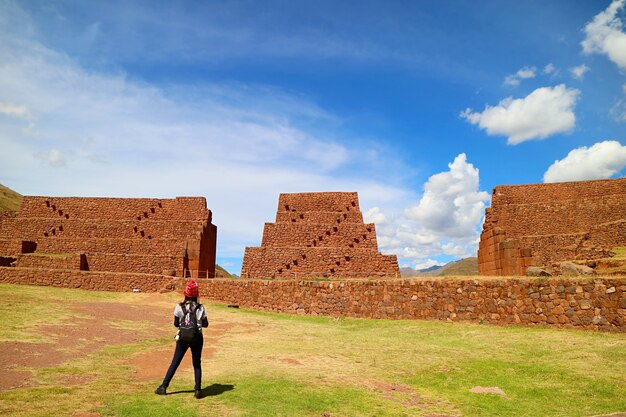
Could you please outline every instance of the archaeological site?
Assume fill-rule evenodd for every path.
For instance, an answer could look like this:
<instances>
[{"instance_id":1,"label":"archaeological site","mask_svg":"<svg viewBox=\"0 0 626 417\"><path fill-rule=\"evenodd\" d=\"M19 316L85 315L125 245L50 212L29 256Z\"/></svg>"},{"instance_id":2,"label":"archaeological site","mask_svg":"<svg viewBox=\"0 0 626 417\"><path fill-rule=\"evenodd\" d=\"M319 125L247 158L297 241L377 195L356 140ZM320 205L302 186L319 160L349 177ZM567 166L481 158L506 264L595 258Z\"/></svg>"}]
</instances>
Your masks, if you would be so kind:
<instances>
[{"instance_id":1,"label":"archaeological site","mask_svg":"<svg viewBox=\"0 0 626 417\"><path fill-rule=\"evenodd\" d=\"M509 186L498 186L493 189L491 207L487 209L478 252L479 272L483 275L514 276L525 275L528 267L542 267L556 274L559 272L559 264L564 261L601 259L610 257L612 248L626 246L626 178L602 180Z\"/></svg>"},{"instance_id":2,"label":"archaeological site","mask_svg":"<svg viewBox=\"0 0 626 417\"><path fill-rule=\"evenodd\" d=\"M265 311L299 314L382 319L421 319L617 331L626 332L626 178L606 180L496 187L484 222L478 257L482 277L422 277L401 280L396 256L379 253L375 225L364 223L356 192L333 192L280 194L275 221L265 224L260 247L245 248L241 277L216 278L216 228L204 197L178 197L174 199L23 197L19 211L0 211L0 283L36 285L111 291L180 291L190 276L199 279L202 299ZM575 262L591 270L590 276L569 276L562 265ZM551 276L524 276L533 267L547 271Z\"/></svg>"},{"instance_id":3,"label":"archaeological site","mask_svg":"<svg viewBox=\"0 0 626 417\"><path fill-rule=\"evenodd\" d=\"M214 277L215 271L216 241L216 226L211 223L212 215L203 197L178 197L173 199L24 197L19 212L0 212L0 265L25 273L37 271L39 275L57 275L63 271L65 278L71 281L106 276L110 283L120 281L118 274L124 277L133 276L140 281L142 276L148 281L156 276L190 276L206 278Z\"/></svg>"},{"instance_id":4,"label":"archaeological site","mask_svg":"<svg viewBox=\"0 0 626 417\"><path fill-rule=\"evenodd\" d=\"M396 278L400 276L396 255L383 255L378 251L375 224L364 224L356 192L320 192L316 193L280 194L275 223L265 223L261 247L246 247L242 269L242 278L317 278L322 277L345 278L366 278L370 277L389 278Z\"/></svg>"}]
</instances>

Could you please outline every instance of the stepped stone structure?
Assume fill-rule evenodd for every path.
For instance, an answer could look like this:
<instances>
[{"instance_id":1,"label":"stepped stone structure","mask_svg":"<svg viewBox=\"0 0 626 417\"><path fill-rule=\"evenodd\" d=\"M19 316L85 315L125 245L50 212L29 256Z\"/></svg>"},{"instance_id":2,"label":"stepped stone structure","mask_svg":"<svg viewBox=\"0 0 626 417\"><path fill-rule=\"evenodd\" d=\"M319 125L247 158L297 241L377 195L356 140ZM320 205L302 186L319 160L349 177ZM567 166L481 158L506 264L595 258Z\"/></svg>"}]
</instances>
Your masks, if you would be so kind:
<instances>
[{"instance_id":1,"label":"stepped stone structure","mask_svg":"<svg viewBox=\"0 0 626 417\"><path fill-rule=\"evenodd\" d=\"M620 246L626 246L626 178L601 180L512 186L498 186L493 189L491 208L487 208L478 253L479 270L482 275L524 275L528 266L550 266L562 261L581 259L596 259L610 256L611 249Z\"/></svg>"},{"instance_id":2,"label":"stepped stone structure","mask_svg":"<svg viewBox=\"0 0 626 417\"><path fill-rule=\"evenodd\" d=\"M378 250L374 224L364 224L356 192L324 192L320 193L297 193L280 195L275 223L265 223L261 247L246 247L241 274L242 278L303 278L326 277L400 277L396 255L382 255Z\"/></svg>"},{"instance_id":3,"label":"stepped stone structure","mask_svg":"<svg viewBox=\"0 0 626 417\"><path fill-rule=\"evenodd\" d=\"M217 228L211 223L212 215L203 197L178 197L173 199L42 197L27 196L23 198L19 213L0 215L0 267L35 268L146 274L185 275L195 274L204 277L213 277L215 273L216 239Z\"/></svg>"}]
</instances>

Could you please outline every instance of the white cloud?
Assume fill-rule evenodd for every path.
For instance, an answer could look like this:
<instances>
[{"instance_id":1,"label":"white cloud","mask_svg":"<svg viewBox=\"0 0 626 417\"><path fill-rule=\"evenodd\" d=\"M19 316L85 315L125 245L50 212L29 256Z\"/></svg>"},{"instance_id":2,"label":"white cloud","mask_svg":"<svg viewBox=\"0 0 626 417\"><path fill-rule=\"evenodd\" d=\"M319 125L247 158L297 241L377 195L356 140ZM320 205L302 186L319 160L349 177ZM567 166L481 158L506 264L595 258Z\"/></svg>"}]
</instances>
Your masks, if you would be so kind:
<instances>
[{"instance_id":1,"label":"white cloud","mask_svg":"<svg viewBox=\"0 0 626 417\"><path fill-rule=\"evenodd\" d=\"M609 113L613 118L616 121L620 123L626 122L626 97L624 97L616 101L615 105L610 109ZM622 89L625 95L626 95L626 84L623 84Z\"/></svg>"},{"instance_id":2,"label":"white cloud","mask_svg":"<svg viewBox=\"0 0 626 417\"><path fill-rule=\"evenodd\" d=\"M373 207L365 212L363 215L364 221L366 223L374 223L377 225L382 225L387 223L388 221L385 215L379 207Z\"/></svg>"},{"instance_id":3,"label":"white cloud","mask_svg":"<svg viewBox=\"0 0 626 417\"><path fill-rule=\"evenodd\" d=\"M589 148L585 147L577 148L569 152L565 158L555 161L548 169L544 175L544 183L554 182L588 180L609 178L621 170L626 166L626 147L615 141L604 141L595 144Z\"/></svg>"},{"instance_id":4,"label":"white cloud","mask_svg":"<svg viewBox=\"0 0 626 417\"><path fill-rule=\"evenodd\" d=\"M433 266L440 265L442 264L439 261L431 259L427 259L425 260L414 264L413 269L420 270L429 268Z\"/></svg>"},{"instance_id":5,"label":"white cloud","mask_svg":"<svg viewBox=\"0 0 626 417\"><path fill-rule=\"evenodd\" d=\"M459 154L449 166L449 170L431 176L424 185L424 191L419 202L415 205L404 210L400 215L384 217L389 221L377 227L378 240L381 250L386 253L396 253L399 257L411 259L413 263L423 263L443 254L456 259L474 255L477 247L479 232L484 214L485 204L489 199L489 193L479 190L479 170L466 161L466 154Z\"/></svg>"},{"instance_id":6,"label":"white cloud","mask_svg":"<svg viewBox=\"0 0 626 417\"><path fill-rule=\"evenodd\" d=\"M586 36L582 42L583 52L587 54L598 53L607 55L610 60L617 64L620 69L626 70L626 33L623 32L623 24L617 14L626 4L626 0L614 0L607 9L595 16L593 20L586 25L584 29Z\"/></svg>"},{"instance_id":7,"label":"white cloud","mask_svg":"<svg viewBox=\"0 0 626 417\"><path fill-rule=\"evenodd\" d=\"M587 66L588 65L582 64L579 66L570 68L570 74L571 72L573 78L580 80L584 79L584 75L591 69Z\"/></svg>"},{"instance_id":8,"label":"white cloud","mask_svg":"<svg viewBox=\"0 0 626 417\"><path fill-rule=\"evenodd\" d=\"M406 217L417 221L425 230L441 236L462 237L473 233L474 229L484 212L485 203L489 198L488 193L478 190L479 182L479 172L471 163L467 163L465 154L459 154L449 166L450 170L431 176L424 186L424 193L418 205L407 209L405 213Z\"/></svg>"},{"instance_id":9,"label":"white cloud","mask_svg":"<svg viewBox=\"0 0 626 417\"><path fill-rule=\"evenodd\" d=\"M521 80L525 79L534 78L536 75L536 67L523 67L514 74L508 75L505 77L504 84L508 86L514 87L520 84Z\"/></svg>"},{"instance_id":10,"label":"white cloud","mask_svg":"<svg viewBox=\"0 0 626 417\"><path fill-rule=\"evenodd\" d=\"M334 191L358 191L362 207L380 207L405 199L411 192L397 185L393 172L403 170L398 160L377 152L375 162L369 144L352 137L348 140L333 135L341 120L320 108L307 98L266 86L223 84L170 85L165 88L128 78L125 74L86 69L66 54L51 49L34 39L13 36L0 25L0 96L2 114L14 118L37 118L38 137L24 137L17 123L0 123L0 180L23 194L170 198L179 195L204 195L220 230L218 256L242 257L244 246L259 244L264 223L274 216L279 192Z\"/></svg>"},{"instance_id":11,"label":"white cloud","mask_svg":"<svg viewBox=\"0 0 626 417\"><path fill-rule=\"evenodd\" d=\"M25 105L18 105L11 103L4 102L0 102L0 113L10 117L19 119L28 120L32 120L32 116L29 111Z\"/></svg>"},{"instance_id":12,"label":"white cloud","mask_svg":"<svg viewBox=\"0 0 626 417\"><path fill-rule=\"evenodd\" d=\"M551 74L555 72L556 70L555 66L551 63L549 63L544 67L543 72L545 74Z\"/></svg>"},{"instance_id":13,"label":"white cloud","mask_svg":"<svg viewBox=\"0 0 626 417\"><path fill-rule=\"evenodd\" d=\"M575 126L576 118L573 110L580 93L578 89L569 89L563 83L554 87L543 87L535 90L525 98L515 99L508 97L495 106L486 106L484 112L474 112L469 108L459 114L470 123L474 124L487 131L488 135L503 135L508 136L508 144L518 144L528 140L537 139L543 139L554 134L570 132Z\"/></svg>"},{"instance_id":14,"label":"white cloud","mask_svg":"<svg viewBox=\"0 0 626 417\"><path fill-rule=\"evenodd\" d=\"M49 151L36 153L36 157L38 158L52 167L56 168L65 166L66 162L61 153L58 149L52 149Z\"/></svg>"}]
</instances>

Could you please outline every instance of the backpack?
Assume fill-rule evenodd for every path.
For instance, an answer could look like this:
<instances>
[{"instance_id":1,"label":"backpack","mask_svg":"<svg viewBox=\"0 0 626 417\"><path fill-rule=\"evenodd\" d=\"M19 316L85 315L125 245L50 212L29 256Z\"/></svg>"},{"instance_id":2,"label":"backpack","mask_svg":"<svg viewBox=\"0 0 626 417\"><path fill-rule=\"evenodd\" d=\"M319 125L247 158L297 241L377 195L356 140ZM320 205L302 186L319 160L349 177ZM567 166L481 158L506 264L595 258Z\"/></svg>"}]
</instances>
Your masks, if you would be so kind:
<instances>
[{"instance_id":1,"label":"backpack","mask_svg":"<svg viewBox=\"0 0 626 417\"><path fill-rule=\"evenodd\" d=\"M181 304L183 316L180 320L179 325L179 341L186 343L192 343L200 333L198 326L196 312L199 306L194 303L192 303L189 310L187 310L187 303Z\"/></svg>"}]
</instances>

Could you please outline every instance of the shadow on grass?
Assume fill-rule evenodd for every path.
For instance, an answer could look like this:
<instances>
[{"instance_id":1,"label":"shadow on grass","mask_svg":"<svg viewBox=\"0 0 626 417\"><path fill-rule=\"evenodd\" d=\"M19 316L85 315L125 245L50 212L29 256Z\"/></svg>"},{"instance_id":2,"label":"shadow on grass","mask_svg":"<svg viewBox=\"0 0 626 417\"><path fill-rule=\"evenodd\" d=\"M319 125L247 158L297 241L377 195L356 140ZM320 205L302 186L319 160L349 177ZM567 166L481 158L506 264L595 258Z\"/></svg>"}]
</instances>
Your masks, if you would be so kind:
<instances>
[{"instance_id":1,"label":"shadow on grass","mask_svg":"<svg viewBox=\"0 0 626 417\"><path fill-rule=\"evenodd\" d=\"M213 384L202 389L202 397L215 396L220 395L226 391L230 391L235 389L235 385L229 384ZM194 390L179 390L181 391L168 392L168 395L187 393L194 393Z\"/></svg>"}]
</instances>

